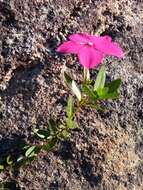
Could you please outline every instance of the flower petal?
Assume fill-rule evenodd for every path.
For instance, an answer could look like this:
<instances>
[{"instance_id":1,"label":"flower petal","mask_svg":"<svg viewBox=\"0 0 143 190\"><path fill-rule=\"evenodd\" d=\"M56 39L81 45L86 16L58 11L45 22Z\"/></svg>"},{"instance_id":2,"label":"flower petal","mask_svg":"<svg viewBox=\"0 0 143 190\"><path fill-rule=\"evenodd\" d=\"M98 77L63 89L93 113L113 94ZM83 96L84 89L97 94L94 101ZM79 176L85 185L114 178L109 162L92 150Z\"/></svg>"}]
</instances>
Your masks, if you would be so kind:
<instances>
[{"instance_id":1,"label":"flower petal","mask_svg":"<svg viewBox=\"0 0 143 190\"><path fill-rule=\"evenodd\" d=\"M68 42L65 42L59 46L56 50L57 52L64 53L78 53L79 50L82 46L81 45L71 41L66 41Z\"/></svg>"},{"instance_id":2,"label":"flower petal","mask_svg":"<svg viewBox=\"0 0 143 190\"><path fill-rule=\"evenodd\" d=\"M117 43L113 42L112 43L112 38L109 36L98 37L96 36L91 36L90 38L94 44L94 47L100 51L108 55L114 55L112 56L122 57L124 56L124 52L123 51Z\"/></svg>"},{"instance_id":3,"label":"flower petal","mask_svg":"<svg viewBox=\"0 0 143 190\"><path fill-rule=\"evenodd\" d=\"M73 34L69 36L69 39L74 42L81 43L81 44L84 43L84 44L90 42L90 35L89 35L86 33L76 33L78 34Z\"/></svg>"},{"instance_id":4,"label":"flower petal","mask_svg":"<svg viewBox=\"0 0 143 190\"><path fill-rule=\"evenodd\" d=\"M83 46L80 50L78 54L79 59L81 64L88 69L93 68L97 66L101 63L102 59L105 56L102 53L96 50L92 47L88 46Z\"/></svg>"},{"instance_id":5,"label":"flower petal","mask_svg":"<svg viewBox=\"0 0 143 190\"><path fill-rule=\"evenodd\" d=\"M124 53L122 49L117 43L113 42L108 45L104 45L104 47L103 48L105 49L102 51L108 55L111 55L116 56L120 58L124 57Z\"/></svg>"},{"instance_id":6,"label":"flower petal","mask_svg":"<svg viewBox=\"0 0 143 190\"><path fill-rule=\"evenodd\" d=\"M90 39L95 45L97 44L98 45L100 43L108 43L112 42L112 38L111 37L107 35L103 36L98 36L92 35L91 34Z\"/></svg>"}]
</instances>

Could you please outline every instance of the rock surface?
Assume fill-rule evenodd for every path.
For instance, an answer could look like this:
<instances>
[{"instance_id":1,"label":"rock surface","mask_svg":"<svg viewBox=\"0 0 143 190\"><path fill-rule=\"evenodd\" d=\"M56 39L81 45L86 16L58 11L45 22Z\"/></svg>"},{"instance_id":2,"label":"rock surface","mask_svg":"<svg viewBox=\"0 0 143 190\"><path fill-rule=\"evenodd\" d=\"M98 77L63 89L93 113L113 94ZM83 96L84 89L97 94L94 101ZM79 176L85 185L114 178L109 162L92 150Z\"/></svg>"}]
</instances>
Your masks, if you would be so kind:
<instances>
[{"instance_id":1,"label":"rock surface","mask_svg":"<svg viewBox=\"0 0 143 190\"><path fill-rule=\"evenodd\" d=\"M143 28L142 24L143 14L142 15L143 5L142 1L130 0L122 0L118 1L110 0L49 0L0 0L0 153L1 155L14 149L22 141L30 141L32 130L35 126L42 128L46 127L49 117L62 117L66 105L67 91L61 79L61 70L64 64L68 66L77 80L81 79L82 69L74 56L61 56L56 54L55 49L69 34L77 32L86 32L103 35L108 34L124 48L126 55L122 61L111 57L103 61L107 66L107 72L109 79L121 77L123 81L120 100L116 102L107 102L108 111L103 114L93 110L83 110L83 113L79 116L80 129L72 132L72 137L69 141L61 142L53 152L47 153L41 153L36 161L15 173L6 171L0 174L0 182L9 181L18 184L20 190L88 190L142 190L143 184L143 166L142 162L143 156L143 61ZM92 73L94 78L95 72Z\"/></svg>"}]
</instances>

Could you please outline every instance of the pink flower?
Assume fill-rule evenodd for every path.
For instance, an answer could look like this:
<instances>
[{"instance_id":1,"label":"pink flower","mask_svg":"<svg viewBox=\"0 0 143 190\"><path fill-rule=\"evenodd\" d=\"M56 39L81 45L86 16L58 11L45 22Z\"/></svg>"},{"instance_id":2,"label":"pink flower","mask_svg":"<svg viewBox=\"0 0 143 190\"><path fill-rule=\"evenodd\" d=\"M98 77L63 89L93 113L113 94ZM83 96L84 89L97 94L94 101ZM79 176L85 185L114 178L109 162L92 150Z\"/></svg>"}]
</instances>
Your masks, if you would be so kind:
<instances>
[{"instance_id":1,"label":"pink flower","mask_svg":"<svg viewBox=\"0 0 143 190\"><path fill-rule=\"evenodd\" d=\"M122 50L118 44L114 42L112 42L112 40L110 36L100 36L90 35L86 33L78 33L69 36L69 41L67 41L62 44L58 47L56 51L58 52L65 53L72 53L77 54L81 64L86 68L89 69L89 68L93 68L99 65L104 57L107 55L112 55L121 58L125 55L124 54Z\"/></svg>"}]
</instances>

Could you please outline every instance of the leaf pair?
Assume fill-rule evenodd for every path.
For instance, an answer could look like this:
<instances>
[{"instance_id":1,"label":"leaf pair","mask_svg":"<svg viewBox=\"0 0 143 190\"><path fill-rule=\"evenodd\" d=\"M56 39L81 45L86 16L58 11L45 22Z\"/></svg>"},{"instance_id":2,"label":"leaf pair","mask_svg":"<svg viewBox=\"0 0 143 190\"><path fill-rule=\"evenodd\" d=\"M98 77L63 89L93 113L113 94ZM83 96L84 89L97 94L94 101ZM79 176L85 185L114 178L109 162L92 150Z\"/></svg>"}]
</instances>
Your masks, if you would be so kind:
<instances>
[{"instance_id":1,"label":"leaf pair","mask_svg":"<svg viewBox=\"0 0 143 190\"><path fill-rule=\"evenodd\" d=\"M34 131L37 136L43 139L44 139L48 141L42 146L42 150L43 149L47 151L50 151L56 144L58 140L57 136L58 132L58 126L55 120L51 119L49 119L48 124L48 128L46 130L36 129Z\"/></svg>"},{"instance_id":2,"label":"leaf pair","mask_svg":"<svg viewBox=\"0 0 143 190\"><path fill-rule=\"evenodd\" d=\"M105 67L103 66L102 65L101 69L100 69L95 82L94 87L94 92L96 92L98 96L98 98L102 100L103 99L115 99L119 97L119 90L121 83L121 79L117 79L112 81L111 82L106 84L105 82L106 78L106 76Z\"/></svg>"},{"instance_id":3,"label":"leaf pair","mask_svg":"<svg viewBox=\"0 0 143 190\"><path fill-rule=\"evenodd\" d=\"M98 95L97 95L96 91L93 91L93 87L89 85L85 84L83 84L82 89L85 94L94 101L96 101L98 99Z\"/></svg>"},{"instance_id":4,"label":"leaf pair","mask_svg":"<svg viewBox=\"0 0 143 190\"><path fill-rule=\"evenodd\" d=\"M39 151L39 149L36 145L32 145L34 146L30 146L27 150L26 149L25 156L29 158L36 156Z\"/></svg>"},{"instance_id":5,"label":"leaf pair","mask_svg":"<svg viewBox=\"0 0 143 190\"><path fill-rule=\"evenodd\" d=\"M48 128L45 130L38 129L34 129L34 133L39 137L43 139L47 139L46 140L54 138L52 137L57 135L56 134L58 129L57 123L52 119L49 119L48 124Z\"/></svg>"}]
</instances>

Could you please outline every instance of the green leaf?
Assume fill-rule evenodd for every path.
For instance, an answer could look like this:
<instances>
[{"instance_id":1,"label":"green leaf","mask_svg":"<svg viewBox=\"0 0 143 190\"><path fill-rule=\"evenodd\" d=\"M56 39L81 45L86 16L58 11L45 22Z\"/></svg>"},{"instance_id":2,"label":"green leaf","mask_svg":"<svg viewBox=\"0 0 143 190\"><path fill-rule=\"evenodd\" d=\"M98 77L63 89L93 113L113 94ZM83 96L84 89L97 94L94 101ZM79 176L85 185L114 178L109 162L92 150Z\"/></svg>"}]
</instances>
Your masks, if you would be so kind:
<instances>
[{"instance_id":1,"label":"green leaf","mask_svg":"<svg viewBox=\"0 0 143 190\"><path fill-rule=\"evenodd\" d=\"M71 129L78 128L78 125L76 121L69 118L66 118L66 122L67 128Z\"/></svg>"},{"instance_id":2,"label":"green leaf","mask_svg":"<svg viewBox=\"0 0 143 190\"><path fill-rule=\"evenodd\" d=\"M64 78L65 82L69 88L71 86L72 82L73 79L65 72L64 73Z\"/></svg>"},{"instance_id":3,"label":"green leaf","mask_svg":"<svg viewBox=\"0 0 143 190\"><path fill-rule=\"evenodd\" d=\"M73 118L74 114L74 109L73 100L72 96L69 96L67 105L66 110L66 111L68 118Z\"/></svg>"},{"instance_id":4,"label":"green leaf","mask_svg":"<svg viewBox=\"0 0 143 190\"><path fill-rule=\"evenodd\" d=\"M101 96L105 96L103 95L108 94L109 88L107 87L103 87L105 88L101 88L97 90L97 93L100 99Z\"/></svg>"},{"instance_id":5,"label":"green leaf","mask_svg":"<svg viewBox=\"0 0 143 190\"><path fill-rule=\"evenodd\" d=\"M50 131L50 135L52 136L53 134L54 136L57 131L57 124L53 119L49 119L48 124L48 128Z\"/></svg>"},{"instance_id":6,"label":"green leaf","mask_svg":"<svg viewBox=\"0 0 143 190\"><path fill-rule=\"evenodd\" d=\"M66 130L63 130L62 133L62 135L65 139L70 137L70 133Z\"/></svg>"},{"instance_id":7,"label":"green leaf","mask_svg":"<svg viewBox=\"0 0 143 190\"><path fill-rule=\"evenodd\" d=\"M4 165L0 165L0 170L4 170Z\"/></svg>"},{"instance_id":8,"label":"green leaf","mask_svg":"<svg viewBox=\"0 0 143 190\"><path fill-rule=\"evenodd\" d=\"M73 120L69 118L66 119L66 124L67 128L71 129L74 128L73 124Z\"/></svg>"},{"instance_id":9,"label":"green leaf","mask_svg":"<svg viewBox=\"0 0 143 190\"><path fill-rule=\"evenodd\" d=\"M17 169L26 165L27 164L29 159L32 158L32 157L25 157L24 155L20 155L17 159L13 166L15 170L16 169ZM34 158L35 158L35 154L33 157Z\"/></svg>"},{"instance_id":10,"label":"green leaf","mask_svg":"<svg viewBox=\"0 0 143 190\"><path fill-rule=\"evenodd\" d=\"M29 148L28 149L25 153L26 158L27 157L31 157L35 156L35 154L36 146L34 145Z\"/></svg>"},{"instance_id":11,"label":"green leaf","mask_svg":"<svg viewBox=\"0 0 143 190\"><path fill-rule=\"evenodd\" d=\"M99 71L94 85L94 91L96 91L101 88L102 89L104 87L105 83L106 75L105 68L106 67L102 66Z\"/></svg>"},{"instance_id":12,"label":"green leaf","mask_svg":"<svg viewBox=\"0 0 143 190\"><path fill-rule=\"evenodd\" d=\"M81 100L81 92L76 82L65 72L64 73L64 79L67 85L72 91L75 96L76 94L76 96L80 102Z\"/></svg>"},{"instance_id":13,"label":"green leaf","mask_svg":"<svg viewBox=\"0 0 143 190\"><path fill-rule=\"evenodd\" d=\"M60 140L64 140L70 137L70 133L66 130L63 130L58 136L58 137Z\"/></svg>"},{"instance_id":14,"label":"green leaf","mask_svg":"<svg viewBox=\"0 0 143 190\"><path fill-rule=\"evenodd\" d=\"M47 139L51 138L50 133L51 132L47 129L48 130L44 130L34 129L34 133L39 137L43 139Z\"/></svg>"},{"instance_id":15,"label":"green leaf","mask_svg":"<svg viewBox=\"0 0 143 190\"><path fill-rule=\"evenodd\" d=\"M64 129L65 127L65 122L64 124L60 124L59 127L59 129Z\"/></svg>"},{"instance_id":16,"label":"green leaf","mask_svg":"<svg viewBox=\"0 0 143 190\"><path fill-rule=\"evenodd\" d=\"M85 94L93 100L96 101L98 97L96 91L92 91L88 85L84 84L83 83L82 89Z\"/></svg>"},{"instance_id":17,"label":"green leaf","mask_svg":"<svg viewBox=\"0 0 143 190\"><path fill-rule=\"evenodd\" d=\"M74 80L72 82L72 87L71 85L73 93L75 94L79 101L81 101L81 93L79 88Z\"/></svg>"},{"instance_id":18,"label":"green leaf","mask_svg":"<svg viewBox=\"0 0 143 190\"><path fill-rule=\"evenodd\" d=\"M100 89L97 91L99 98L100 99L117 99L119 97L119 93L117 91L111 92L110 92L108 87L104 87L106 88Z\"/></svg>"},{"instance_id":19,"label":"green leaf","mask_svg":"<svg viewBox=\"0 0 143 190\"><path fill-rule=\"evenodd\" d=\"M106 84L104 88L100 89L97 90L97 93L99 97L99 99L117 99L119 96L119 88L121 84L121 80L119 79L117 79L113 81L107 84Z\"/></svg>"},{"instance_id":20,"label":"green leaf","mask_svg":"<svg viewBox=\"0 0 143 190\"><path fill-rule=\"evenodd\" d=\"M106 85L104 86L109 88L108 92L111 93L119 90L119 89L121 85L121 81L122 83L121 79L117 79L112 81L111 82L106 84Z\"/></svg>"},{"instance_id":21,"label":"green leaf","mask_svg":"<svg viewBox=\"0 0 143 190\"><path fill-rule=\"evenodd\" d=\"M16 161L17 161L17 163L21 162L22 160L23 162L24 156L23 157L22 155L18 157Z\"/></svg>"},{"instance_id":22,"label":"green leaf","mask_svg":"<svg viewBox=\"0 0 143 190\"><path fill-rule=\"evenodd\" d=\"M58 140L56 139L58 138L52 138L54 139L50 139L45 146L44 144L42 148L43 149L45 150L48 151L52 150L55 146Z\"/></svg>"},{"instance_id":23,"label":"green leaf","mask_svg":"<svg viewBox=\"0 0 143 190\"><path fill-rule=\"evenodd\" d=\"M23 145L25 146L22 146L23 151L24 150L29 148L31 146L27 145Z\"/></svg>"},{"instance_id":24,"label":"green leaf","mask_svg":"<svg viewBox=\"0 0 143 190\"><path fill-rule=\"evenodd\" d=\"M8 157L7 155L6 161L8 165L12 165L13 161L10 155Z\"/></svg>"}]
</instances>

